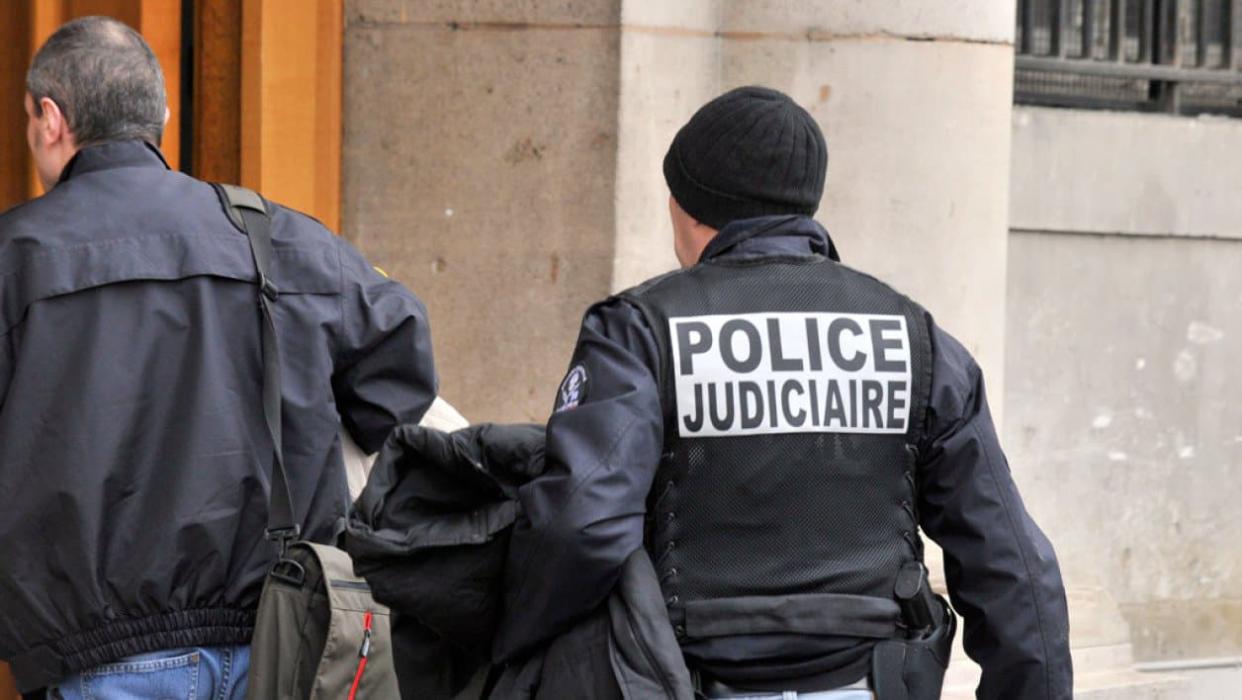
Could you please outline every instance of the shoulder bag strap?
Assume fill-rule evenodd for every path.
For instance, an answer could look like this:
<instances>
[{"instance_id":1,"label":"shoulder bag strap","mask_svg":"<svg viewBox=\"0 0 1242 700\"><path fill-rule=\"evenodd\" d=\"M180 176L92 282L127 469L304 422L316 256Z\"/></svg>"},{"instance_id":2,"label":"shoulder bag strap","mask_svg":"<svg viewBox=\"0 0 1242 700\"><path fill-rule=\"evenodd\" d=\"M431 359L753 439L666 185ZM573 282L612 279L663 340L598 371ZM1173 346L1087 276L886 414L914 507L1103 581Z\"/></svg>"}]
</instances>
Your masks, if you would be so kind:
<instances>
[{"instance_id":1,"label":"shoulder bag strap","mask_svg":"<svg viewBox=\"0 0 1242 700\"><path fill-rule=\"evenodd\" d=\"M282 558L289 543L297 540L301 532L296 520L283 457L280 368L279 351L272 304L278 299L278 291L271 279L272 244L270 215L263 199L251 190L231 185L213 184L230 219L246 234L258 274L259 290L258 299L262 318L261 341L263 368L262 398L265 420L274 448L274 457L269 500L269 513L266 535L269 540L278 542Z\"/></svg>"}]
</instances>

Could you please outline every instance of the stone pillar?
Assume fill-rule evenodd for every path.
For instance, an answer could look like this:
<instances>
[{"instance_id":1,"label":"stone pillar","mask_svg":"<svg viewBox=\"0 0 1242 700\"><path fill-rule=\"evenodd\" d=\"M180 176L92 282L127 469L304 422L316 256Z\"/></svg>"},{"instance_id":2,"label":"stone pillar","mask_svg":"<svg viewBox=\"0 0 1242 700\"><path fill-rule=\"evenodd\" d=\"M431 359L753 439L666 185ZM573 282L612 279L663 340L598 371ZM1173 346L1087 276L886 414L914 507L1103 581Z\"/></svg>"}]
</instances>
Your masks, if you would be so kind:
<instances>
[{"instance_id":1,"label":"stone pillar","mask_svg":"<svg viewBox=\"0 0 1242 700\"><path fill-rule=\"evenodd\" d=\"M845 263L878 276L921 303L976 356L987 378L998 423L1001 413L1012 96L1014 3L981 1L860 3L844 0L761 0L757 2L624 0L622 12L620 107L617 176L617 236L613 286L621 289L674 266L660 159L677 129L704 101L729 88L758 83L786 91L818 120L828 140L829 164L825 198L817 217L833 235ZM978 669L958 652L959 685L970 688ZM928 565L940 579L939 552L931 546Z\"/></svg>"},{"instance_id":2,"label":"stone pillar","mask_svg":"<svg viewBox=\"0 0 1242 700\"><path fill-rule=\"evenodd\" d=\"M762 0L753 2L626 0L622 7L621 84L617 178L617 233L614 287L621 288L674 266L660 161L674 133L699 105L727 88L759 83L787 91L819 120L830 146L826 196L817 218L831 230L846 263L879 276L922 303L977 356L997 397L1001 394L1014 11L1013 3L985 1L859 3L851 0Z\"/></svg>"},{"instance_id":3,"label":"stone pillar","mask_svg":"<svg viewBox=\"0 0 1242 700\"><path fill-rule=\"evenodd\" d=\"M589 303L608 294L613 266L616 127L618 116L619 0L557 2L349 0L346 6L343 166L343 233L377 265L413 289L428 304L443 395L472 420L545 420L570 355L581 316Z\"/></svg>"}]
</instances>

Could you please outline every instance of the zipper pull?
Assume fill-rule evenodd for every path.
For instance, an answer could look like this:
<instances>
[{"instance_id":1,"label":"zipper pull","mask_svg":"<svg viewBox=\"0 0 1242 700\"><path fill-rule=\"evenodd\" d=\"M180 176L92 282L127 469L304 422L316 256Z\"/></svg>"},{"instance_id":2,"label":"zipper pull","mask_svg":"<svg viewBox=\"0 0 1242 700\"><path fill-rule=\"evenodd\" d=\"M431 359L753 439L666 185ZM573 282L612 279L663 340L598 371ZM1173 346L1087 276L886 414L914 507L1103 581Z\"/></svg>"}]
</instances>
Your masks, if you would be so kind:
<instances>
[{"instance_id":1,"label":"zipper pull","mask_svg":"<svg viewBox=\"0 0 1242 700\"><path fill-rule=\"evenodd\" d=\"M372 612L369 611L365 613L364 622L364 638L359 653L359 658L367 658L371 646L372 634Z\"/></svg>"},{"instance_id":2,"label":"zipper pull","mask_svg":"<svg viewBox=\"0 0 1242 700\"><path fill-rule=\"evenodd\" d=\"M371 611L367 611L364 616L364 638L359 653L360 659L347 700L357 700L357 696L363 674L367 665L367 658L371 644L373 615Z\"/></svg>"}]
</instances>

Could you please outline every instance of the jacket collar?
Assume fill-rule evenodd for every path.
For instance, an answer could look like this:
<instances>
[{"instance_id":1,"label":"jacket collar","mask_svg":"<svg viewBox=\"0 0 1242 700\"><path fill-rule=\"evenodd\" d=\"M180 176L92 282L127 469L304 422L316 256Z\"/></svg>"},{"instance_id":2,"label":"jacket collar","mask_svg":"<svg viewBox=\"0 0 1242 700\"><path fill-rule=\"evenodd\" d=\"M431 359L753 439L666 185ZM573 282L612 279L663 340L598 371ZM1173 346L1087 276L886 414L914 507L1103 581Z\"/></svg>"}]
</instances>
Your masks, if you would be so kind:
<instances>
[{"instance_id":1,"label":"jacket collar","mask_svg":"<svg viewBox=\"0 0 1242 700\"><path fill-rule=\"evenodd\" d=\"M706 246L700 258L700 262L718 258L739 257L762 257L780 255L804 256L818 254L839 262L839 255L826 229L810 217L794 215L760 217L729 222Z\"/></svg>"},{"instance_id":2,"label":"jacket collar","mask_svg":"<svg viewBox=\"0 0 1242 700\"><path fill-rule=\"evenodd\" d=\"M154 146L142 140L131 140L103 143L85 147L76 153L63 170L57 184L64 182L76 176L96 171L128 167L159 167L170 169L161 152Z\"/></svg>"}]
</instances>

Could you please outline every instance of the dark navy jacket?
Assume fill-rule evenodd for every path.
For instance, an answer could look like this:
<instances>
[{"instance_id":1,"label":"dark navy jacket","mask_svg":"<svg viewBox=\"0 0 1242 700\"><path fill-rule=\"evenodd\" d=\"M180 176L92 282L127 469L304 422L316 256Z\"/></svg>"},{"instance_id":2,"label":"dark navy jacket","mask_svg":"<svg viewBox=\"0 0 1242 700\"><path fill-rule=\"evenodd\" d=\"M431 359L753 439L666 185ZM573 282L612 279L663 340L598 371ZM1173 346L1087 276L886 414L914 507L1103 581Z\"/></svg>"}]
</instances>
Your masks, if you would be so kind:
<instances>
[{"instance_id":1,"label":"dark navy jacket","mask_svg":"<svg viewBox=\"0 0 1242 700\"><path fill-rule=\"evenodd\" d=\"M44 196L0 215L0 519L0 659L11 661L21 691L36 689L69 674L133 654L164 648L248 642L262 581L276 551L264 538L272 449L262 416L260 333L254 266L245 236L228 220L211 186L168 169L156 149L136 140L86 148L69 165L59 183ZM375 271L352 247L309 217L275 206L273 215L275 311L282 365L283 437L292 495L305 538L326 543L339 535L349 502L339 436L341 424L368 451L377 451L393 426L419 420L434 398L436 383L425 308L409 291Z\"/></svg>"},{"instance_id":2,"label":"dark navy jacket","mask_svg":"<svg viewBox=\"0 0 1242 700\"><path fill-rule=\"evenodd\" d=\"M571 365L584 367L586 382L558 395L557 409L547 425L546 474L523 489L521 497L528 522L520 523L513 535L505 619L495 651L500 659L517 655L555 634L605 599L627 554L643 546L645 503L661 455L664 426L655 368L659 367L654 336L636 307L615 297L591 308L586 314ZM966 350L948 334L931 323L934 354L928 440L919 446L918 507L921 529L944 549L947 582L953 606L965 618L965 650L984 668L979 697L1014 699L1070 698L1071 682L1067 612L1062 581L1052 546L1027 513L1011 477L988 410L981 371ZM797 217L772 217L730 223L707 247L702 258L811 254L836 256L826 232L812 219ZM705 650L726 657L745 658L743 649Z\"/></svg>"}]
</instances>

